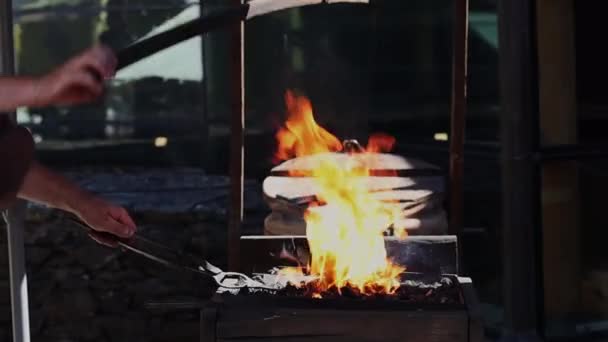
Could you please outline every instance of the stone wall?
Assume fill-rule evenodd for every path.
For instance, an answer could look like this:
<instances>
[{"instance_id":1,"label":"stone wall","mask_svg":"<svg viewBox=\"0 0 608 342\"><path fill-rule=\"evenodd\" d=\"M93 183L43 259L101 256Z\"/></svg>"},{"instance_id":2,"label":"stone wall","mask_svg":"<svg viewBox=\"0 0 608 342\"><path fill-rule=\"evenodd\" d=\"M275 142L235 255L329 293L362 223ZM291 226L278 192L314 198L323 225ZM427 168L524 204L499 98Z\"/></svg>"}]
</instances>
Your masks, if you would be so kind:
<instances>
[{"instance_id":1,"label":"stone wall","mask_svg":"<svg viewBox=\"0 0 608 342\"><path fill-rule=\"evenodd\" d=\"M198 312L189 310L168 312L152 311L146 308L145 302L177 299L192 300L205 300L214 290L213 284L203 277L167 268L128 252L101 246L90 240L81 229L54 217L48 209L37 206L30 206L26 231L26 255L29 285L32 340L41 342L66 341L198 341ZM161 171L103 171L96 170L65 173L85 186L127 207L134 216L139 226L139 234L155 241L202 256L221 267L225 265L226 249L226 218L229 183L226 177L205 175L197 170ZM0 304L0 341L10 340L10 308L6 230L0 228ZM249 181L246 187L246 216L245 233L258 234L262 232L262 222L267 210L261 198L260 185Z\"/></svg>"}]
</instances>

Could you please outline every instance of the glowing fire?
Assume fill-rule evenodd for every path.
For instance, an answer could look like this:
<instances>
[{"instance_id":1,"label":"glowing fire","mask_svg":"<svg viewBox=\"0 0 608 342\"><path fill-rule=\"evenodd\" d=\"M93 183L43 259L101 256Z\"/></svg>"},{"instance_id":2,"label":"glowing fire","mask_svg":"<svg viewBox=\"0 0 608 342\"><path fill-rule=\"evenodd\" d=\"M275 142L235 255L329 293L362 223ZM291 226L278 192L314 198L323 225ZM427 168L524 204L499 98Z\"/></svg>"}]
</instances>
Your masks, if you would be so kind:
<instances>
[{"instance_id":1,"label":"glowing fire","mask_svg":"<svg viewBox=\"0 0 608 342\"><path fill-rule=\"evenodd\" d=\"M405 237L405 229L393 226L402 213L398 203L382 201L370 192L368 183L370 171L369 161L373 160L374 153L389 151L394 143L394 138L383 135L372 136L366 149L356 158L347 158L347 163L339 162L330 152L341 151L343 147L338 139L315 122L311 103L307 98L295 95L287 91L286 100L289 117L284 126L277 134L278 146L277 158L282 160L309 155L315 155L320 158L320 162L312 171L312 177L320 189L317 195L319 202L309 206L305 212L306 232L311 254L311 264L307 266L309 274L318 277L313 297L320 297L322 292L334 288L338 290L349 287L358 289L362 294L385 293L392 293L399 288L399 276L405 269L388 261L384 241L383 232L392 225L398 235ZM284 270L282 274L287 277L302 271L293 268ZM373 158L357 158L360 156Z\"/></svg>"},{"instance_id":2,"label":"glowing fire","mask_svg":"<svg viewBox=\"0 0 608 342\"><path fill-rule=\"evenodd\" d=\"M285 123L285 128L280 129L277 135L278 144L277 158L280 160L286 160L295 157L320 153L338 151L342 149L342 144L336 137L321 127L317 125L313 115L312 106L309 100L304 97L297 97L293 93L288 91L285 98L289 117Z\"/></svg>"}]
</instances>

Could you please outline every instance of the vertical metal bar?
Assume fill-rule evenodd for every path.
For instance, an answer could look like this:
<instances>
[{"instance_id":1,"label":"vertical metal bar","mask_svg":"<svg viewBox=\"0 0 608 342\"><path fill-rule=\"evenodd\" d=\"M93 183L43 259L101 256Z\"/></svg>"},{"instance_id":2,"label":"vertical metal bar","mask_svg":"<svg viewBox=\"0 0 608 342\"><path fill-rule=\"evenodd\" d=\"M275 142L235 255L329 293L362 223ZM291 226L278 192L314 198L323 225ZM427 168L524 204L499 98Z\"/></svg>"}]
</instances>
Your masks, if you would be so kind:
<instances>
[{"instance_id":1,"label":"vertical metal bar","mask_svg":"<svg viewBox=\"0 0 608 342\"><path fill-rule=\"evenodd\" d=\"M453 30L453 51L451 109L450 158L450 177L449 181L450 187L450 217L449 232L453 235L460 235L463 227L463 165L464 155L466 100L467 95L466 88L467 82L468 16L469 0L455 0L454 5Z\"/></svg>"},{"instance_id":2,"label":"vertical metal bar","mask_svg":"<svg viewBox=\"0 0 608 342\"><path fill-rule=\"evenodd\" d=\"M7 228L11 298L13 337L13 341L18 342L30 342L29 308L27 286L27 280L25 264L24 239L24 229L25 203L20 201L3 215L7 223ZM0 0L0 71L2 75L10 75L14 74L14 50L12 13L13 9L11 0ZM13 113L13 119L16 119Z\"/></svg>"},{"instance_id":3,"label":"vertical metal bar","mask_svg":"<svg viewBox=\"0 0 608 342\"><path fill-rule=\"evenodd\" d=\"M29 308L27 278L25 263L24 238L24 219L26 206L21 200L5 213L5 219L7 223L7 229L9 256L9 267L10 277L13 338L13 342L30 342Z\"/></svg>"},{"instance_id":4,"label":"vertical metal bar","mask_svg":"<svg viewBox=\"0 0 608 342\"><path fill-rule=\"evenodd\" d=\"M211 164L209 149L210 143L210 127L209 104L209 72L207 59L208 55L208 34L201 34L201 59L203 74L203 82L201 86L203 94L203 130L201 139L203 156L202 157L203 170L210 170ZM203 17L207 12L211 6L205 1L201 1L199 5L200 7L200 17Z\"/></svg>"},{"instance_id":5,"label":"vertical metal bar","mask_svg":"<svg viewBox=\"0 0 608 342\"><path fill-rule=\"evenodd\" d=\"M232 100L231 121L230 158L230 168L231 190L230 200L228 236L228 265L230 270L237 271L239 267L240 251L240 242L241 228L243 219L244 183L244 133L245 129L244 68L244 23L242 22L231 26L231 42L230 46L231 52L231 73L232 77L231 88L231 102ZM233 0L236 5L240 5L242 0Z\"/></svg>"},{"instance_id":6,"label":"vertical metal bar","mask_svg":"<svg viewBox=\"0 0 608 342\"><path fill-rule=\"evenodd\" d=\"M502 106L501 124L502 130L502 197L503 261L504 277L503 281L505 316L503 341L539 341L539 318L542 308L538 301L543 299L539 294L541 281L540 250L540 170L532 158L539 145L538 112L538 79L535 37L534 12L534 2L526 0L501 0L499 4L499 58Z\"/></svg>"},{"instance_id":7,"label":"vertical metal bar","mask_svg":"<svg viewBox=\"0 0 608 342\"><path fill-rule=\"evenodd\" d=\"M203 33L200 37L201 41L201 68L203 76L201 87L200 89L202 93L202 115L203 125L201 135L201 164L204 170L208 171L210 166L209 159L210 154L209 151L209 138L210 130L209 125L208 84L208 73L206 60L207 58L207 49L206 45L207 35ZM201 17L205 15L206 11L206 2L202 1L199 4L199 16Z\"/></svg>"}]
</instances>

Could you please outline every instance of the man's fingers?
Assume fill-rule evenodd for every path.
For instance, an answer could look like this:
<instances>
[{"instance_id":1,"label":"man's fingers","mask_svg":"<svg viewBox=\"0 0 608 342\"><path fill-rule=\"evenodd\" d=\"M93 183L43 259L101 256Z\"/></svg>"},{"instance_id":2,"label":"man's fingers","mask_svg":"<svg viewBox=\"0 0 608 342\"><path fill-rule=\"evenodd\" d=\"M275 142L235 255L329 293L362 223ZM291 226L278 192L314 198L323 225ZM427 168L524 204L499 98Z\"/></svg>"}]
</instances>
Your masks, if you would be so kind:
<instances>
[{"instance_id":1,"label":"man's fingers","mask_svg":"<svg viewBox=\"0 0 608 342\"><path fill-rule=\"evenodd\" d=\"M77 94L83 97L86 97L86 95L100 96L103 92L103 87L102 83L97 80L95 76L83 69L82 71L69 75L67 87L70 88L82 88L86 91L81 94Z\"/></svg>"},{"instance_id":2,"label":"man's fingers","mask_svg":"<svg viewBox=\"0 0 608 342\"><path fill-rule=\"evenodd\" d=\"M135 231L128 226L114 219L115 218L108 217L105 221L103 227L99 227L104 231L115 235L120 237L127 238L131 237Z\"/></svg>"},{"instance_id":3,"label":"man's fingers","mask_svg":"<svg viewBox=\"0 0 608 342\"><path fill-rule=\"evenodd\" d=\"M120 209L120 214L119 221L128 226L132 229L133 233L134 233L136 229L136 225L126 210L127 209L121 208Z\"/></svg>"},{"instance_id":4,"label":"man's fingers","mask_svg":"<svg viewBox=\"0 0 608 342\"><path fill-rule=\"evenodd\" d=\"M109 212L111 217L115 220L125 225L130 228L131 232L131 234L134 234L136 230L136 225L128 213L127 210L121 207L112 207Z\"/></svg>"},{"instance_id":5,"label":"man's fingers","mask_svg":"<svg viewBox=\"0 0 608 342\"><path fill-rule=\"evenodd\" d=\"M76 71L79 72L86 71L94 75L101 80L106 77L107 73L106 69L102 62L92 56L86 54L76 58L73 62L69 64L68 72L72 72Z\"/></svg>"},{"instance_id":6,"label":"man's fingers","mask_svg":"<svg viewBox=\"0 0 608 342\"><path fill-rule=\"evenodd\" d=\"M117 63L116 58L109 48L100 45L88 50L76 58L71 66L78 69L90 69L96 73L102 78L108 78L113 76Z\"/></svg>"},{"instance_id":7,"label":"man's fingers","mask_svg":"<svg viewBox=\"0 0 608 342\"><path fill-rule=\"evenodd\" d=\"M112 75L116 72L116 68L118 64L118 60L116 55L115 55L114 51L107 46L99 44L96 48L98 49L99 53L103 55L104 60L104 64L108 70L112 73Z\"/></svg>"}]
</instances>

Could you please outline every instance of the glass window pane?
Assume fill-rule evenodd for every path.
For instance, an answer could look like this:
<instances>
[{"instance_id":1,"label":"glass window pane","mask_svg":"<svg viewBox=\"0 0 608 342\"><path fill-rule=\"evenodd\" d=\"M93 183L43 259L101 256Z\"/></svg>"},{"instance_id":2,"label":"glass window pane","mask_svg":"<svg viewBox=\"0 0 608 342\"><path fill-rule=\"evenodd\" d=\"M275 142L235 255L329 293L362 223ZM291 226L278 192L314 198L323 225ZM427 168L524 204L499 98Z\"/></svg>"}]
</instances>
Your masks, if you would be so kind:
<instances>
[{"instance_id":1,"label":"glass window pane","mask_svg":"<svg viewBox=\"0 0 608 342\"><path fill-rule=\"evenodd\" d=\"M608 142L608 135L606 131L606 121L608 117L608 97L605 90L605 81L608 77L608 49L599 49L589 37L593 37L597 32L597 24L601 18L601 14L608 8L606 3L586 4L576 2L575 10L576 20L576 84L578 120L580 142L592 144L600 143L604 144Z\"/></svg>"},{"instance_id":2,"label":"glass window pane","mask_svg":"<svg viewBox=\"0 0 608 342\"><path fill-rule=\"evenodd\" d=\"M393 0L375 1L372 10L358 5L314 6L271 14L248 22L246 28L246 82L247 126L261 131L252 145L246 145L247 169L263 179L272 165L275 131L285 121L283 96L287 89L298 89L312 99L316 121L341 139L354 138L366 141L368 134L380 131L394 135L397 139L397 153L409 158L418 158L440 166L447 175L448 165L447 147L449 142L452 58L452 1L438 0L419 2ZM498 64L498 48L496 0L471 1L470 15L468 104L466 136L468 144L465 175L466 233L463 238L465 267L474 280L487 309L488 316L493 323L500 322L501 286L500 248L500 198ZM212 52L216 58L212 69L217 71L221 52Z\"/></svg>"},{"instance_id":3,"label":"glass window pane","mask_svg":"<svg viewBox=\"0 0 608 342\"><path fill-rule=\"evenodd\" d=\"M605 317L608 312L607 287L608 271L606 267L608 252L604 245L606 220L602 203L603 196L608 190L608 159L551 162L543 164L543 232L546 332L550 337L593 335L606 335ZM608 10L607 4L602 2L574 2L574 6L547 6L540 15L545 17L559 13L559 20L549 21L572 32L572 36L560 34L560 40L554 40L555 29L551 29L551 35L541 36L539 48L541 55L546 50L551 62L545 68L546 79L554 80L550 85L544 84L554 96L546 98L548 103L568 104L567 110L553 110L545 112L546 120L542 128L542 138L545 145L576 144L583 146L604 144L608 141L605 134L608 103L603 93L601 85L608 73L605 61L607 56L605 49L598 49L589 38L596 34L597 26L603 12ZM573 82L554 82L571 78ZM556 56L555 49L561 49L561 53ZM543 85L541 76L541 91Z\"/></svg>"},{"instance_id":4,"label":"glass window pane","mask_svg":"<svg viewBox=\"0 0 608 342\"><path fill-rule=\"evenodd\" d=\"M546 326L546 334L551 337L576 336L605 333L604 321L608 310L607 282L608 276L607 262L608 256L604 243L606 236L606 223L605 210L601 199L608 189L608 160L596 160L595 161L559 162L546 164L543 168L543 252L545 256L544 265L544 290Z\"/></svg>"},{"instance_id":5,"label":"glass window pane","mask_svg":"<svg viewBox=\"0 0 608 342\"><path fill-rule=\"evenodd\" d=\"M468 99L466 137L468 142L490 143L495 145L499 140L499 109L498 66L498 26L496 8L497 0L475 0L470 2L469 23L469 63L467 93Z\"/></svg>"},{"instance_id":6,"label":"glass window pane","mask_svg":"<svg viewBox=\"0 0 608 342\"><path fill-rule=\"evenodd\" d=\"M404 149L411 143L434 143L435 133L448 133L451 80L451 46L452 2L447 0L417 2L385 0L376 2L371 8L359 5L310 6L281 12L258 18L247 24L246 57L247 106L248 124L274 130L284 119L284 94L287 89L298 89L312 100L317 121L341 139L354 138L365 142L371 132L383 132L396 136L399 149ZM423 157L442 166L446 165L447 157L441 154L427 155ZM420 154L420 150L411 148L407 152L410 157Z\"/></svg>"},{"instance_id":7,"label":"glass window pane","mask_svg":"<svg viewBox=\"0 0 608 342\"><path fill-rule=\"evenodd\" d=\"M469 35L466 126L465 167L464 177L465 185L464 203L465 217L465 230L460 239L464 272L473 279L474 283L482 304L485 324L488 331L500 332L503 318L502 278L502 243L501 198L502 192L500 154L500 112L498 56L499 50L498 41L497 0L471 0L469 15Z\"/></svg>"},{"instance_id":8,"label":"glass window pane","mask_svg":"<svg viewBox=\"0 0 608 342\"><path fill-rule=\"evenodd\" d=\"M70 108L19 109L19 122L30 127L35 135L41 157L50 162L85 164L100 162L116 165L200 165L202 155L199 151L205 136L202 45L200 37L196 37L137 62L118 72L116 78L109 83L104 98L92 104ZM90 3L63 1L46 2L34 1L16 4L14 22L15 26L16 60L18 73L24 75L39 75L51 70L72 56L100 40L116 50L200 16L200 6L198 2L182 0L166 1L139 1L109 0Z\"/></svg>"}]
</instances>

